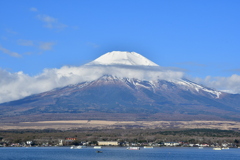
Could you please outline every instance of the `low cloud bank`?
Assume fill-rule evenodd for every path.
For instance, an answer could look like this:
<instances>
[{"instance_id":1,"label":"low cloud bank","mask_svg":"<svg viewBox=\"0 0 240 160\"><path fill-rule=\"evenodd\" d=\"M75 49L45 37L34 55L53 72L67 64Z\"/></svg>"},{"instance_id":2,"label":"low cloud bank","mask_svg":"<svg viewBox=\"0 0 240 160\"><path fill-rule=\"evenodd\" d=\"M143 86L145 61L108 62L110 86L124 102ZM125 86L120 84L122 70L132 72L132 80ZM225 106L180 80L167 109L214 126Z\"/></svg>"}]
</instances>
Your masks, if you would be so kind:
<instances>
[{"instance_id":1,"label":"low cloud bank","mask_svg":"<svg viewBox=\"0 0 240 160\"><path fill-rule=\"evenodd\" d=\"M6 102L19 99L30 95L47 91L51 90L55 88L67 86L67 85L80 83L86 81L90 81L95 80L104 75L113 75L118 77L139 78L137 79L148 80L164 79L166 80L183 78L184 74L184 70L176 68L161 67L153 66L155 67L143 66L137 66L115 65L110 66L108 65L84 65L79 67L68 66L64 66L59 69L45 69L41 74L34 76L30 76L21 72L11 73L5 70L0 69L0 103ZM203 79L198 78L192 79L197 83L219 90L231 93L240 93L240 76L235 74L230 77L213 77L209 76Z\"/></svg>"},{"instance_id":2,"label":"low cloud bank","mask_svg":"<svg viewBox=\"0 0 240 160\"><path fill-rule=\"evenodd\" d=\"M235 94L239 94L240 92L240 75L234 74L232 76L228 77L215 77L207 76L207 77L203 79L197 78L194 79L195 82L206 85L206 86L217 89L218 90L226 92Z\"/></svg>"},{"instance_id":3,"label":"low cloud bank","mask_svg":"<svg viewBox=\"0 0 240 160\"><path fill-rule=\"evenodd\" d=\"M47 91L51 90L55 88L66 86L71 84L75 84L86 81L91 81L96 79L104 75L113 75L118 77L122 77L135 78L147 80L162 79L171 79L182 78L184 74L181 70L176 69L159 67L125 66L117 65L113 66L91 65L83 65L85 66L76 67L64 66L59 69L45 69L41 74L34 76L30 76L22 72L12 73L2 69L0 69L0 103L6 102L19 99L30 95Z\"/></svg>"}]
</instances>

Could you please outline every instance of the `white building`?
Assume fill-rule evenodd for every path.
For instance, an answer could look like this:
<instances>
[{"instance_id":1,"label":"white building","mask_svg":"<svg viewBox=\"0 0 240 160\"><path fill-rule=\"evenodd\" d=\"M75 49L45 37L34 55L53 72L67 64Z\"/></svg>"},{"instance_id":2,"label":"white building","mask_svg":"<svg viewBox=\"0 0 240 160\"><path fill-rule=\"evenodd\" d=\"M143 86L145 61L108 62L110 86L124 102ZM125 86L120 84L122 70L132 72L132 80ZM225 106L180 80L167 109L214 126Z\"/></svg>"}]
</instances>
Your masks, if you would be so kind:
<instances>
[{"instance_id":1,"label":"white building","mask_svg":"<svg viewBox=\"0 0 240 160\"><path fill-rule=\"evenodd\" d=\"M177 142L164 142L164 146L177 146L181 144Z\"/></svg>"},{"instance_id":2,"label":"white building","mask_svg":"<svg viewBox=\"0 0 240 160\"><path fill-rule=\"evenodd\" d=\"M28 145L30 145L34 142L30 141L26 141L27 146Z\"/></svg>"},{"instance_id":3,"label":"white building","mask_svg":"<svg viewBox=\"0 0 240 160\"><path fill-rule=\"evenodd\" d=\"M111 146L109 145L113 146L117 146L118 144L118 142L116 141L98 141L98 145L101 146Z\"/></svg>"}]
</instances>

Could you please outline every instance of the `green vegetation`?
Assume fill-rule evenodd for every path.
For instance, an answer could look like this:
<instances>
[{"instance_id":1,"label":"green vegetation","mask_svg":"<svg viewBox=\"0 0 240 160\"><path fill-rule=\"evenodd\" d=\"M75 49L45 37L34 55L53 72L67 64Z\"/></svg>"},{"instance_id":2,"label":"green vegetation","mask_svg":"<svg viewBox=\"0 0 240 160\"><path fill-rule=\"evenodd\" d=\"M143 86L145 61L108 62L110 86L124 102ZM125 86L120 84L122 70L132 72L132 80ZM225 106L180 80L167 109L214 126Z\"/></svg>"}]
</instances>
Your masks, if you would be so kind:
<instances>
[{"instance_id":1,"label":"green vegetation","mask_svg":"<svg viewBox=\"0 0 240 160\"><path fill-rule=\"evenodd\" d=\"M65 131L59 130L46 129L44 130L4 130L0 131L0 143L7 142L8 144L15 143L23 143L27 141L32 141L36 145L40 145L46 143L51 145L55 145L59 144L59 141L62 140L65 142L64 145L77 145L82 143L80 142L89 142L89 144L96 144L97 141L117 141L121 142L142 143L152 142L156 143L171 142L198 143L205 143L209 144L218 143L233 143L238 146L240 139L240 132L238 131L225 130L207 129L198 129L180 130L176 130L166 131L158 129L83 129L69 130ZM75 138L75 141L66 141L67 138Z\"/></svg>"}]
</instances>

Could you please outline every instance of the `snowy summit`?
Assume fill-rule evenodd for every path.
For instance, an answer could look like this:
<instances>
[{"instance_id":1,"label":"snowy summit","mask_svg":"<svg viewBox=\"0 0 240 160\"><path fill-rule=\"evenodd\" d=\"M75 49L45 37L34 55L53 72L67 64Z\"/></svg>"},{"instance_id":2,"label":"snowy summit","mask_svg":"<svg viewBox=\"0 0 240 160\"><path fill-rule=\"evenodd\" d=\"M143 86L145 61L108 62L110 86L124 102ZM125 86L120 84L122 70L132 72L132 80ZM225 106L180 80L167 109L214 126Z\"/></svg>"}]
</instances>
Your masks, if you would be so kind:
<instances>
[{"instance_id":1,"label":"snowy summit","mask_svg":"<svg viewBox=\"0 0 240 160\"><path fill-rule=\"evenodd\" d=\"M153 62L149 60L143 56L135 52L117 51L111 51L113 52L109 52L103 55L91 62L86 65L123 65L140 66L159 66Z\"/></svg>"}]
</instances>

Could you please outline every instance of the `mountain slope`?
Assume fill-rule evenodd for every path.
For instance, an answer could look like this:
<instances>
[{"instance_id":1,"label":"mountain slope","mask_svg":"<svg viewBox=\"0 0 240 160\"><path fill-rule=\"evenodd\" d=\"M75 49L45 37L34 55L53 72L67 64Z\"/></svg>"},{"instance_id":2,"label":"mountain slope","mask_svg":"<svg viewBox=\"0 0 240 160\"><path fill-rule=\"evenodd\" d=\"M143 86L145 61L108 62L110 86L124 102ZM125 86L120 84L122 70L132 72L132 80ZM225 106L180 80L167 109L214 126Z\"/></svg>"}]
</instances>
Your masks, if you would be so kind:
<instances>
[{"instance_id":1,"label":"mountain slope","mask_svg":"<svg viewBox=\"0 0 240 160\"><path fill-rule=\"evenodd\" d=\"M240 110L234 103L239 104L239 101L235 100L240 98L240 96L236 95L231 100L231 102L226 100L231 95L204 88L189 81L182 80L178 83L170 82L165 80L149 81L144 81L136 79L120 78L107 75L109 76L104 76L94 81L81 83L60 88L47 92L27 97L23 99L2 104L1 106L7 106L11 108L11 110L5 110L8 116L24 115L25 116L30 115L47 114L62 114L60 115L74 113L79 115L78 119L86 119L80 115L86 115L88 119L95 119L95 115L100 113L105 115L100 119L109 119L109 117L115 118L114 114L120 114L124 117L132 113L137 120L141 120L145 119L152 120L207 120L240 120L239 117ZM128 120L133 120L128 116ZM55 119L59 119L59 117L55 117ZM169 117L165 118L167 114Z\"/></svg>"},{"instance_id":2,"label":"mountain slope","mask_svg":"<svg viewBox=\"0 0 240 160\"><path fill-rule=\"evenodd\" d=\"M230 94L214 90L182 78L180 72L165 70L153 62L135 52L124 52L116 51L108 53L85 65L83 69L88 67L89 78L92 74L97 78L59 88L49 91L29 96L22 99L0 104L1 111L0 116L1 121L16 121L56 120L77 119L93 119L116 120L236 120L240 121L240 94Z\"/></svg>"}]
</instances>

